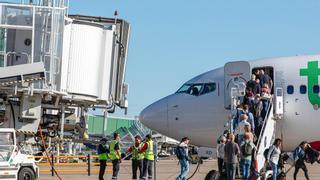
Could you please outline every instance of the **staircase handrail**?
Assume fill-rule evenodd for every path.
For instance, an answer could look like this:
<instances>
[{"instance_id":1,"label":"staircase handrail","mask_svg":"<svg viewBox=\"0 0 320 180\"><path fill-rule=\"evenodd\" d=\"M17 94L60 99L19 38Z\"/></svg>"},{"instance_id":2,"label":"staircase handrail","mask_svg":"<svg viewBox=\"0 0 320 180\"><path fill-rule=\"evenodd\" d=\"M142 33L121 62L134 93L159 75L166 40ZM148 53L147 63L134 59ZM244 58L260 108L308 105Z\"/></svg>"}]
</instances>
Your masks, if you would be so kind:
<instances>
[{"instance_id":1,"label":"staircase handrail","mask_svg":"<svg viewBox=\"0 0 320 180\"><path fill-rule=\"evenodd\" d=\"M265 131L266 124L268 123L270 113L274 113L269 111L271 111L272 103L273 102L271 97L268 101L269 101L268 107L266 113L265 117L264 118L263 125L261 129L261 130L257 144L257 149L259 149L262 141L262 137Z\"/></svg>"}]
</instances>

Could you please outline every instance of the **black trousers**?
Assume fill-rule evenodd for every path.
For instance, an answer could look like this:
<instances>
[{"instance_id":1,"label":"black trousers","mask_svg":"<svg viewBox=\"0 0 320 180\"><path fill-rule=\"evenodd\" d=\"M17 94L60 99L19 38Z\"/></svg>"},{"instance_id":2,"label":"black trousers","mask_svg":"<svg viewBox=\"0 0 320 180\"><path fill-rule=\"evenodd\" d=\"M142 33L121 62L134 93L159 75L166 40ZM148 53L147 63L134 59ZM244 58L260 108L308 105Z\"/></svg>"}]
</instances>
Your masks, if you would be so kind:
<instances>
[{"instance_id":1,"label":"black trousers","mask_svg":"<svg viewBox=\"0 0 320 180\"><path fill-rule=\"evenodd\" d=\"M106 160L100 160L100 165L99 176L99 180L104 180L103 175L104 177L106 166Z\"/></svg>"},{"instance_id":2,"label":"black trousers","mask_svg":"<svg viewBox=\"0 0 320 180\"><path fill-rule=\"evenodd\" d=\"M295 165L294 178L294 180L295 180L297 179L297 175L299 171L300 168L304 171L305 177L307 180L309 180L308 171L303 159L298 159Z\"/></svg>"},{"instance_id":3,"label":"black trousers","mask_svg":"<svg viewBox=\"0 0 320 180\"><path fill-rule=\"evenodd\" d=\"M153 170L153 160L149 160L145 159L143 161L143 179L146 179L151 180L153 175L152 168ZM148 173L148 178L147 176Z\"/></svg>"},{"instance_id":4,"label":"black trousers","mask_svg":"<svg viewBox=\"0 0 320 180\"><path fill-rule=\"evenodd\" d=\"M218 170L220 174L220 177L223 173L224 169L224 160L222 158L218 158Z\"/></svg>"},{"instance_id":5,"label":"black trousers","mask_svg":"<svg viewBox=\"0 0 320 180\"><path fill-rule=\"evenodd\" d=\"M120 160L118 159L114 159L116 160L112 160L113 168L113 172L112 179L117 179L118 174L120 169Z\"/></svg>"},{"instance_id":6,"label":"black trousers","mask_svg":"<svg viewBox=\"0 0 320 180\"><path fill-rule=\"evenodd\" d=\"M139 178L142 179L143 179L143 168L142 170L143 166L143 160L132 160L132 178L133 180L137 179L137 171L139 168L139 176L140 174Z\"/></svg>"}]
</instances>

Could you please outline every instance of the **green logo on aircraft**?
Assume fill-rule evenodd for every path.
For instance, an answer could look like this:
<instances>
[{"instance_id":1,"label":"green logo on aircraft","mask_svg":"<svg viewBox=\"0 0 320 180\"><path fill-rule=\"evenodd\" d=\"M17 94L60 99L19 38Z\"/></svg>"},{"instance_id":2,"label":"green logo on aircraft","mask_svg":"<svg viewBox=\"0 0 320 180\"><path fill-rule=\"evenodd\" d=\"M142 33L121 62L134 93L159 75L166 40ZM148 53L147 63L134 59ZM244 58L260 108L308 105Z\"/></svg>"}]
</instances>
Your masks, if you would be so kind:
<instances>
[{"instance_id":1,"label":"green logo on aircraft","mask_svg":"<svg viewBox=\"0 0 320 180\"><path fill-rule=\"evenodd\" d=\"M308 98L311 104L315 107L320 107L320 100L319 93L315 93L314 90L314 86L320 87L319 86L319 82L318 82L320 74L320 69L318 65L318 61L309 61L308 64L307 68L303 69L305 68L300 69L300 76L307 76L308 84Z\"/></svg>"}]
</instances>

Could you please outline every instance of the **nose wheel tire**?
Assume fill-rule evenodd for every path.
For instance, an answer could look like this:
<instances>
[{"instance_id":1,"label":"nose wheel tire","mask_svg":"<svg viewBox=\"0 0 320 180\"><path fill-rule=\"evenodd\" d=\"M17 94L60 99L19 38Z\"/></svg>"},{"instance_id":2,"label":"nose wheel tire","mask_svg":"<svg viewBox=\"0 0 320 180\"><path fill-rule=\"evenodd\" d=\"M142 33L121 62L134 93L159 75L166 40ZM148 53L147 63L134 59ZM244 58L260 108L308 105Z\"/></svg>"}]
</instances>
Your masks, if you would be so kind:
<instances>
[{"instance_id":1,"label":"nose wheel tire","mask_svg":"<svg viewBox=\"0 0 320 180\"><path fill-rule=\"evenodd\" d=\"M33 170L31 168L27 167L23 167L19 172L18 176L18 180L35 180L35 174Z\"/></svg>"},{"instance_id":2,"label":"nose wheel tire","mask_svg":"<svg viewBox=\"0 0 320 180\"><path fill-rule=\"evenodd\" d=\"M220 180L220 176L219 172L215 170L210 170L212 171L208 171L210 172L206 175L205 180Z\"/></svg>"}]
</instances>

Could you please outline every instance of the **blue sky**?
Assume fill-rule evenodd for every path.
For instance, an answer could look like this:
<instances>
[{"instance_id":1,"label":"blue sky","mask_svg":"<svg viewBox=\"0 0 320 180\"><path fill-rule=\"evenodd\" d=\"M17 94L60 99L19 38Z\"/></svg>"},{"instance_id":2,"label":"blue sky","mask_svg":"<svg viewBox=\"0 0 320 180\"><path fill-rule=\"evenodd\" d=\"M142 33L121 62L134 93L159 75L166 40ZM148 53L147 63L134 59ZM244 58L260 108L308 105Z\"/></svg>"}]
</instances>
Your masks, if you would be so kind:
<instances>
[{"instance_id":1,"label":"blue sky","mask_svg":"<svg viewBox=\"0 0 320 180\"><path fill-rule=\"evenodd\" d=\"M130 22L132 29L128 58L126 81L130 86L128 115L132 117L139 114L142 109L151 103L175 91L186 81L199 74L223 65L226 61L237 60L247 60L267 57L288 56L300 54L312 54L319 53L320 45L320 1L314 0L270 0L266 1L232 0L227 1L203 0L194 1L180 0L161 0L155 1L147 0L131 1L111 0L70 0L70 14L79 14L97 16L113 17L114 10L118 9L119 17ZM117 116L123 114L118 112Z\"/></svg>"}]
</instances>

